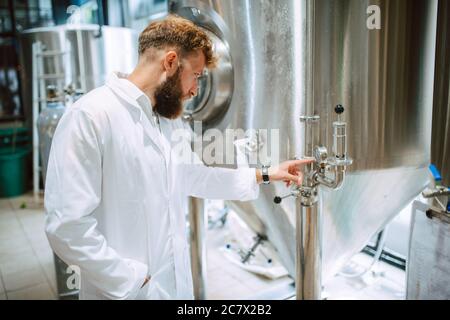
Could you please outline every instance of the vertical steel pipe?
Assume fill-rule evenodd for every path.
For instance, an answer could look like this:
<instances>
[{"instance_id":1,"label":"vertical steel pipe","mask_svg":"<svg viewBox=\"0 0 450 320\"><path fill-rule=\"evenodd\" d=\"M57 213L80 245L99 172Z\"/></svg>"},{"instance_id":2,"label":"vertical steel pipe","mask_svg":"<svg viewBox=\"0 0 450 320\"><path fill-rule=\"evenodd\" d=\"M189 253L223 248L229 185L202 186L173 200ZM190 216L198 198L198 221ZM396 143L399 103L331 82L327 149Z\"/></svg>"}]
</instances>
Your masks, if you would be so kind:
<instances>
[{"instance_id":1,"label":"vertical steel pipe","mask_svg":"<svg viewBox=\"0 0 450 320\"><path fill-rule=\"evenodd\" d=\"M322 248L321 231L322 222L321 218L320 206L318 202L311 206L304 206L297 200L296 225L296 234L297 238L296 255L296 296L298 300L316 300L321 299Z\"/></svg>"},{"instance_id":2,"label":"vertical steel pipe","mask_svg":"<svg viewBox=\"0 0 450 320\"><path fill-rule=\"evenodd\" d=\"M206 245L205 232L206 234L205 211L204 200L199 198L189 197L189 212L190 234L190 239L191 261L193 281L194 291L194 296L196 300L204 300L206 297Z\"/></svg>"}]
</instances>

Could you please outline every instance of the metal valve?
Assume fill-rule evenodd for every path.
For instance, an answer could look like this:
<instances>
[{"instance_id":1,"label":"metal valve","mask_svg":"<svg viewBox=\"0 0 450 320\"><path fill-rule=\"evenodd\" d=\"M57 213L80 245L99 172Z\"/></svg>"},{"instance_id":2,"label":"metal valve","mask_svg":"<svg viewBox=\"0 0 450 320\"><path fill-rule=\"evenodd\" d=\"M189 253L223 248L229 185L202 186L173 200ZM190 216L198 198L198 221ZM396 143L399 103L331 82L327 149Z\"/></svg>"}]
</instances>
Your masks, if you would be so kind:
<instances>
[{"instance_id":1,"label":"metal valve","mask_svg":"<svg viewBox=\"0 0 450 320\"><path fill-rule=\"evenodd\" d=\"M436 186L436 188L432 189L428 189L423 191L421 195L425 198L430 198L442 196L450 196L450 188L445 187L441 186Z\"/></svg>"},{"instance_id":2,"label":"metal valve","mask_svg":"<svg viewBox=\"0 0 450 320\"><path fill-rule=\"evenodd\" d=\"M331 155L329 155L328 150L325 146L317 145L311 150L317 166L312 168L312 171L306 174L303 185L298 187L291 193L282 197L278 196L274 197L274 203L281 204L282 200L291 196L298 197L302 205L306 207L312 206L316 203L318 195L317 186L321 185L334 190L339 189L343 183L347 166L352 165L352 159L347 156L347 134L346 130L347 126L346 122L339 120L345 109L340 103L334 109L338 117L338 121L333 122L333 142ZM305 125L305 136L313 137L313 124L316 124L320 118L316 116L303 116L299 118ZM334 174L331 178L327 174L327 168Z\"/></svg>"},{"instance_id":3,"label":"metal valve","mask_svg":"<svg viewBox=\"0 0 450 320\"><path fill-rule=\"evenodd\" d=\"M328 152L325 146L316 146L314 150L314 157L317 164L323 169L326 167L328 156Z\"/></svg>"},{"instance_id":4,"label":"metal valve","mask_svg":"<svg viewBox=\"0 0 450 320\"><path fill-rule=\"evenodd\" d=\"M275 204L279 204L283 201L282 200L292 196L292 197L296 197L298 196L300 191L298 187L293 187L296 188L292 190L290 194L281 197L279 196L275 196L273 201L274 201Z\"/></svg>"}]
</instances>

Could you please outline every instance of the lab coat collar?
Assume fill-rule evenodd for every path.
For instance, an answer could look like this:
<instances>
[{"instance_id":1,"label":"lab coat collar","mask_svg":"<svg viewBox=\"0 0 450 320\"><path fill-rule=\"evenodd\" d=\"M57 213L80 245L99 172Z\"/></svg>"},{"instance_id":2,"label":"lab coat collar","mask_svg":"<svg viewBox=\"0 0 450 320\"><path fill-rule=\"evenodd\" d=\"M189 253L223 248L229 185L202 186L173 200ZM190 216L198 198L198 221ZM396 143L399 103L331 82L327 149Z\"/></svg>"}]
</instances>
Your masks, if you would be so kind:
<instances>
[{"instance_id":1,"label":"lab coat collar","mask_svg":"<svg viewBox=\"0 0 450 320\"><path fill-rule=\"evenodd\" d=\"M108 77L106 82L106 86L107 86L123 99L127 101L129 105L133 106L135 109L134 111L138 113L140 122L142 119L142 113L143 111L137 99L140 97L139 89L130 82L124 78L128 75L118 72L112 72Z\"/></svg>"},{"instance_id":2,"label":"lab coat collar","mask_svg":"<svg viewBox=\"0 0 450 320\"><path fill-rule=\"evenodd\" d=\"M128 75L118 72L114 74L117 76L120 86L126 93L128 95L134 100L135 100L148 116L151 122L155 115L153 111L152 105L150 100L148 96L140 89L133 83L127 79Z\"/></svg>"},{"instance_id":3,"label":"lab coat collar","mask_svg":"<svg viewBox=\"0 0 450 320\"><path fill-rule=\"evenodd\" d=\"M123 98L127 100L131 105L139 109L140 120L142 120L142 110L149 116L150 120L153 124L153 118L154 114L151 102L148 96L141 90L137 86L127 79L128 75L124 73L118 72L112 72L109 76L105 84L112 89Z\"/></svg>"},{"instance_id":4,"label":"lab coat collar","mask_svg":"<svg viewBox=\"0 0 450 320\"><path fill-rule=\"evenodd\" d=\"M127 75L119 72L113 72L107 77L106 85L130 105L138 116L141 123L143 122L143 116L144 108L147 109L147 114L149 115L148 120L151 124L150 128L144 125L144 130L159 150L164 157L166 153L162 143L159 131L156 127L156 123L153 119L153 113L150 100L138 87L128 80L126 79Z\"/></svg>"}]
</instances>

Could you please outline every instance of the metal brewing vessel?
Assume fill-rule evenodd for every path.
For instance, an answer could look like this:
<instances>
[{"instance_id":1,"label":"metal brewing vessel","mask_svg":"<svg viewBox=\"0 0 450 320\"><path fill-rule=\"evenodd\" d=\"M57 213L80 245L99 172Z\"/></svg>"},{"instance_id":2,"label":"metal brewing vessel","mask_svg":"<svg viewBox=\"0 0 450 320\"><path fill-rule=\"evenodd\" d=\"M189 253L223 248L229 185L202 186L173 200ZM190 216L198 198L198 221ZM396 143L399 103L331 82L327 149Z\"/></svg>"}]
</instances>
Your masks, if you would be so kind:
<instances>
[{"instance_id":1,"label":"metal brewing vessel","mask_svg":"<svg viewBox=\"0 0 450 320\"><path fill-rule=\"evenodd\" d=\"M323 221L321 254L324 285L328 278L336 274L346 261L358 251L426 186L428 178L426 169L430 159L430 150L436 30L437 1L419 0L374 1L360 0L284 0L270 1L236 0L176 0L169 2L170 11L193 21L215 35L216 47L227 50L221 63L229 67L210 72L201 93L202 97L210 95L223 97L220 105L206 98L197 106L190 106L190 118L208 123L219 129L232 128L251 129L278 129L280 138L280 160L299 158L312 140L304 135L300 117L319 115L317 143L329 146L333 143L332 124L336 119L334 107L341 103L346 109L343 118L347 124L347 151L354 163L348 167L346 180L340 190L329 191L320 187L320 205ZM278 251L282 261L291 275L295 275L296 240L295 235L296 198L291 197L278 204L273 203L274 196L289 194L290 190L280 183L262 187L259 199L251 202L232 202L232 206L256 232L267 235ZM376 4L380 14L380 29L368 29L368 7ZM191 112L196 109L218 108L222 111L206 116L204 112Z\"/></svg>"},{"instance_id":2,"label":"metal brewing vessel","mask_svg":"<svg viewBox=\"0 0 450 320\"><path fill-rule=\"evenodd\" d=\"M47 89L47 102L46 107L42 109L37 120L37 124L39 139L39 151L41 160L41 164L43 181L45 182L49 156L50 154L52 140L58 124L65 111L65 104L57 96L54 87L50 86Z\"/></svg>"},{"instance_id":3,"label":"metal brewing vessel","mask_svg":"<svg viewBox=\"0 0 450 320\"><path fill-rule=\"evenodd\" d=\"M62 92L66 86L70 85L74 89L85 93L104 84L107 76L111 71L131 72L136 65L138 56L137 47L138 33L130 29L106 26L90 25L67 24L53 27L45 27L26 30L20 34L22 92L25 116L28 122L32 117L32 68L33 62L32 45L37 41L41 42L46 52L51 53L53 57L44 57L43 66L46 85L55 85L58 91Z\"/></svg>"}]
</instances>

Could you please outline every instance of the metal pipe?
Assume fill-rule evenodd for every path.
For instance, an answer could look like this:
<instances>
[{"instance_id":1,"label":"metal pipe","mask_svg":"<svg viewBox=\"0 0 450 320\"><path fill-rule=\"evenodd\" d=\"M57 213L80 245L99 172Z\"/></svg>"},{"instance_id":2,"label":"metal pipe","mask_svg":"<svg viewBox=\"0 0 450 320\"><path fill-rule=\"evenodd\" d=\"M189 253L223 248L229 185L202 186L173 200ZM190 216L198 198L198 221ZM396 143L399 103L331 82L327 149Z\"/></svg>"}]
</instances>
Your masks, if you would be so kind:
<instances>
[{"instance_id":1,"label":"metal pipe","mask_svg":"<svg viewBox=\"0 0 450 320\"><path fill-rule=\"evenodd\" d=\"M86 65L84 57L84 47L83 43L82 30L79 28L77 28L76 33L76 39L78 52L79 72L80 85L81 89L83 92L87 92L87 82L86 69Z\"/></svg>"},{"instance_id":2,"label":"metal pipe","mask_svg":"<svg viewBox=\"0 0 450 320\"><path fill-rule=\"evenodd\" d=\"M324 175L319 174L315 176L316 181L322 185L326 186L328 188L335 190L339 189L342 185L345 179L345 167L343 166L335 166L334 169L334 178L332 179L329 178Z\"/></svg>"},{"instance_id":3,"label":"metal pipe","mask_svg":"<svg viewBox=\"0 0 450 320\"><path fill-rule=\"evenodd\" d=\"M102 28L105 23L105 12L103 4L103 0L97 0L97 12L98 26L99 24L98 34L94 36L97 37L102 37Z\"/></svg>"},{"instance_id":4,"label":"metal pipe","mask_svg":"<svg viewBox=\"0 0 450 320\"><path fill-rule=\"evenodd\" d=\"M429 189L425 190L422 192L422 196L425 198L430 198L442 196L450 196L450 188L439 186L437 186L437 187L433 189Z\"/></svg>"},{"instance_id":5,"label":"metal pipe","mask_svg":"<svg viewBox=\"0 0 450 320\"><path fill-rule=\"evenodd\" d=\"M316 300L321 299L322 258L321 229L322 224L320 208L317 202L310 206L304 206L297 200L296 221L296 298L299 300Z\"/></svg>"},{"instance_id":6,"label":"metal pipe","mask_svg":"<svg viewBox=\"0 0 450 320\"><path fill-rule=\"evenodd\" d=\"M39 113L39 106L40 102L38 73L39 73L38 59L38 55L41 51L41 42L35 42L32 46L32 72L33 76L32 89L33 102L32 109L32 125L33 147L33 190L34 198L37 202L39 195L39 139L37 127L37 121Z\"/></svg>"},{"instance_id":7,"label":"metal pipe","mask_svg":"<svg viewBox=\"0 0 450 320\"><path fill-rule=\"evenodd\" d=\"M318 209L316 196L317 190L316 183L314 180L314 164L305 166L304 178L301 189L308 190L307 195L301 197L296 200L296 299L302 300L320 299L321 293L321 241L320 237L321 225L320 213ZM306 100L305 116L300 119L304 124L304 145L302 157L313 157L314 151L314 147L318 144L317 127L319 116L315 115L314 96L314 74L313 70L314 62L314 0L309 0L305 2L306 16L305 24L306 34L306 53L305 58Z\"/></svg>"},{"instance_id":8,"label":"metal pipe","mask_svg":"<svg viewBox=\"0 0 450 320\"><path fill-rule=\"evenodd\" d=\"M191 261L193 281L194 291L194 296L196 300L206 300L206 241L205 237L206 225L204 200L199 198L189 197L189 211L190 233L190 239Z\"/></svg>"}]
</instances>

